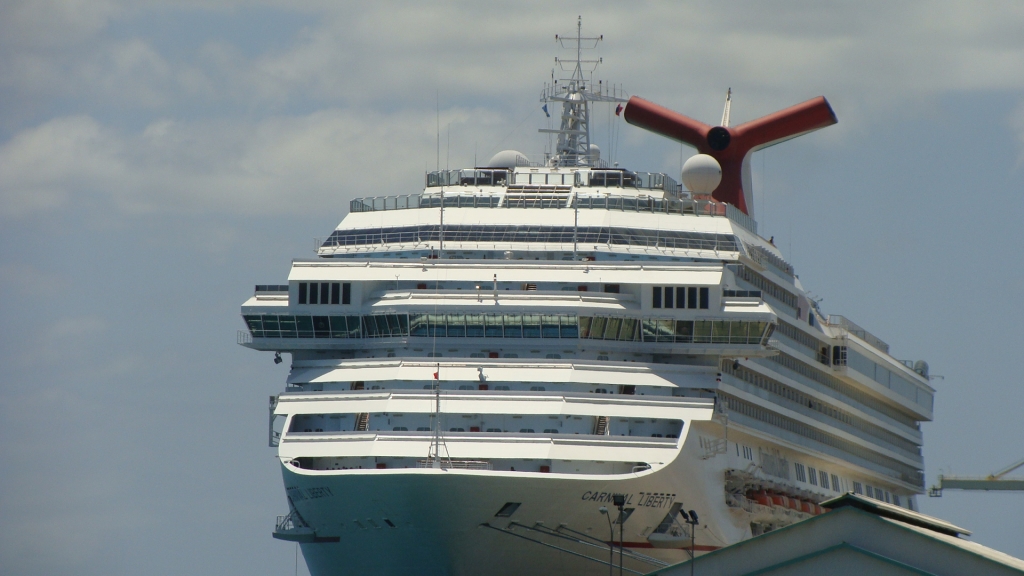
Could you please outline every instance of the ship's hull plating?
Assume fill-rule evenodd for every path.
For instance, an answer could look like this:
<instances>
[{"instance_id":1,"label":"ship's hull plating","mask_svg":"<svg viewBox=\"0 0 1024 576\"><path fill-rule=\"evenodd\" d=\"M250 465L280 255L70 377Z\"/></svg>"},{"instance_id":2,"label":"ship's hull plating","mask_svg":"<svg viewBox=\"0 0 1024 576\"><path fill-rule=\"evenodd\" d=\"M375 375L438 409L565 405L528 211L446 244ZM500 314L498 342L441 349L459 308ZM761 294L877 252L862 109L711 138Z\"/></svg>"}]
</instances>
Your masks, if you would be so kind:
<instances>
[{"instance_id":1,"label":"ship's hull plating","mask_svg":"<svg viewBox=\"0 0 1024 576\"><path fill-rule=\"evenodd\" d=\"M671 548L654 548L647 540L676 502L700 511L701 522L696 534L697 551L707 551L750 535L724 504L722 480L724 458L702 460L685 449L677 460L663 469L613 477L595 477L543 474L500 475L482 471L447 470L372 470L341 474L310 474L283 467L285 485L295 507L316 532L319 542L302 543L302 551L312 576L365 574L478 575L558 575L593 574L608 567L594 560L608 561L609 520L599 510L605 506L614 522L618 514L610 495L617 492L626 495L626 509L633 508L621 536L628 549L669 564L688 559L690 540L674 542ZM599 540L588 547L544 532L561 527L564 534L575 538L574 530ZM625 569L645 574L659 566L625 556ZM497 512L509 502L521 504L510 517L497 517ZM621 538L617 522L613 527L616 542Z\"/></svg>"}]
</instances>

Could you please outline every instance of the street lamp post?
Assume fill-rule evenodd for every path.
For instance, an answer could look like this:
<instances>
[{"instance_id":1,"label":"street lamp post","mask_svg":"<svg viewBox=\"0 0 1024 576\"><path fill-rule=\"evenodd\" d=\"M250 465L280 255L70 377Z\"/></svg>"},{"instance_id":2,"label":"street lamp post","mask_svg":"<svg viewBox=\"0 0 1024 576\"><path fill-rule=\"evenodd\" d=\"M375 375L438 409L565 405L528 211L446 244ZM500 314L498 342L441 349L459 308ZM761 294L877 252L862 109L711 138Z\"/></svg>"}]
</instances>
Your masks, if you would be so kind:
<instances>
[{"instance_id":1,"label":"street lamp post","mask_svg":"<svg viewBox=\"0 0 1024 576\"><path fill-rule=\"evenodd\" d=\"M607 508L603 506L599 508L599 512L606 517L608 523L610 536L609 537L609 576L613 576L614 560L614 532L611 521L609 512Z\"/></svg>"},{"instance_id":2,"label":"street lamp post","mask_svg":"<svg viewBox=\"0 0 1024 576\"><path fill-rule=\"evenodd\" d=\"M619 513L620 537L619 549L620 554L619 565L619 576L622 576L623 570L623 562L624 540L623 531L624 519L623 515L624 511L623 508L625 504L625 495L621 494L615 494L613 497L613 503L618 509Z\"/></svg>"},{"instance_id":3,"label":"street lamp post","mask_svg":"<svg viewBox=\"0 0 1024 576\"><path fill-rule=\"evenodd\" d=\"M691 538L691 576L693 576L695 567L695 531L699 521L696 512L691 509L688 514L685 510L680 510L679 514L681 515L685 523L690 524Z\"/></svg>"}]
</instances>

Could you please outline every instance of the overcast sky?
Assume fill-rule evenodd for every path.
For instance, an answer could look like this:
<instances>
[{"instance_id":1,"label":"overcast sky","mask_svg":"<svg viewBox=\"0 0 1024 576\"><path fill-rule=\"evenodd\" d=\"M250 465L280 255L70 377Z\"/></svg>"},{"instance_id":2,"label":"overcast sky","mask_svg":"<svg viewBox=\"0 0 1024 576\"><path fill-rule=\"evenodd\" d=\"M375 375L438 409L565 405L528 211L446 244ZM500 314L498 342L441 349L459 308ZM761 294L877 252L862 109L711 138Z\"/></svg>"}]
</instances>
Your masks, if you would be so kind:
<instances>
[{"instance_id":1,"label":"overcast sky","mask_svg":"<svg viewBox=\"0 0 1024 576\"><path fill-rule=\"evenodd\" d=\"M711 124L719 122L726 89L733 88L733 124L824 94L835 108L840 124L754 155L755 208L763 236L773 236L826 313L845 315L889 343L896 358L929 361L937 390L935 422L924 425L928 483L940 472L983 475L1024 457L1024 381L1016 367L1024 334L1024 2L889 1L452 3L429 8L420 3L49 0L0 0L0 459L0 565L6 575L292 574L295 545L271 540L274 517L287 511L279 470L266 443L267 396L281 391L288 366L235 344L240 307L256 283L284 283L291 258L312 258L315 238L329 235L355 196L417 193L425 170L438 164L466 167L507 147L535 156L545 150L539 94L560 51L553 35L573 33L580 14L587 34L604 34L598 78ZM972 530L976 541L1024 558L1024 493L947 493L942 499L919 498L923 510ZM594 139L607 156L632 169L676 173L692 151L626 124L601 107L594 112ZM443 148L436 153L438 109Z\"/></svg>"}]
</instances>

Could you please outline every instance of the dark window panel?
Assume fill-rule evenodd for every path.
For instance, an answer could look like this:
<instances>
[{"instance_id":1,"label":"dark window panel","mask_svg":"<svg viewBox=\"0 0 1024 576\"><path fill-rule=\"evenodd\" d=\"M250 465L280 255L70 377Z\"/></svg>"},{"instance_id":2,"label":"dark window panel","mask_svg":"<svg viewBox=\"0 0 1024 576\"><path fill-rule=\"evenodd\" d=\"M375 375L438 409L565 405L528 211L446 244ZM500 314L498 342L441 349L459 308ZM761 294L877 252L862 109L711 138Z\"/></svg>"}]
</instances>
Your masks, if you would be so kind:
<instances>
[{"instance_id":1,"label":"dark window panel","mask_svg":"<svg viewBox=\"0 0 1024 576\"><path fill-rule=\"evenodd\" d=\"M295 318L298 336L300 338L313 338L314 336L312 318L311 316L296 316Z\"/></svg>"},{"instance_id":2,"label":"dark window panel","mask_svg":"<svg viewBox=\"0 0 1024 576\"><path fill-rule=\"evenodd\" d=\"M347 338L349 334L345 316L331 316L329 320L332 338Z\"/></svg>"},{"instance_id":3,"label":"dark window panel","mask_svg":"<svg viewBox=\"0 0 1024 576\"><path fill-rule=\"evenodd\" d=\"M340 303L340 283L331 283L331 299L330 303L335 305Z\"/></svg>"},{"instance_id":4,"label":"dark window panel","mask_svg":"<svg viewBox=\"0 0 1024 576\"><path fill-rule=\"evenodd\" d=\"M326 316L313 316L312 320L314 335L315 338L331 338L330 322L329 318Z\"/></svg>"},{"instance_id":5,"label":"dark window panel","mask_svg":"<svg viewBox=\"0 0 1024 576\"><path fill-rule=\"evenodd\" d=\"M372 316L362 316L362 326L364 330L364 337L374 338L379 336L376 323Z\"/></svg>"},{"instance_id":6,"label":"dark window panel","mask_svg":"<svg viewBox=\"0 0 1024 576\"><path fill-rule=\"evenodd\" d=\"M257 315L248 315L243 317L253 337L264 337L262 318Z\"/></svg>"},{"instance_id":7,"label":"dark window panel","mask_svg":"<svg viewBox=\"0 0 1024 576\"><path fill-rule=\"evenodd\" d=\"M676 301L676 308L686 308L685 304L686 300L685 296L686 294L686 287L675 287Z\"/></svg>"},{"instance_id":8,"label":"dark window panel","mask_svg":"<svg viewBox=\"0 0 1024 576\"><path fill-rule=\"evenodd\" d=\"M693 321L677 320L675 327L675 341L678 343L693 343L693 335L694 325Z\"/></svg>"},{"instance_id":9,"label":"dark window panel","mask_svg":"<svg viewBox=\"0 0 1024 576\"><path fill-rule=\"evenodd\" d=\"M662 288L659 286L655 286L652 293L653 297L652 304L653 308L662 308Z\"/></svg>"},{"instance_id":10,"label":"dark window panel","mask_svg":"<svg viewBox=\"0 0 1024 576\"><path fill-rule=\"evenodd\" d=\"M278 316L281 332L281 338L297 338L297 333L295 317L282 315L283 316Z\"/></svg>"},{"instance_id":11,"label":"dark window panel","mask_svg":"<svg viewBox=\"0 0 1024 576\"><path fill-rule=\"evenodd\" d=\"M700 309L709 309L709 287L701 287L699 293L700 291Z\"/></svg>"},{"instance_id":12,"label":"dark window panel","mask_svg":"<svg viewBox=\"0 0 1024 576\"><path fill-rule=\"evenodd\" d=\"M378 335L381 337L390 337L391 334L386 317L386 315L373 315L375 316L370 316L376 323Z\"/></svg>"},{"instance_id":13,"label":"dark window panel","mask_svg":"<svg viewBox=\"0 0 1024 576\"><path fill-rule=\"evenodd\" d=\"M298 294L298 304L307 304L307 283L303 282L299 283Z\"/></svg>"},{"instance_id":14,"label":"dark window panel","mask_svg":"<svg viewBox=\"0 0 1024 576\"><path fill-rule=\"evenodd\" d=\"M698 304L698 299L697 297L698 291L696 287L687 287L687 309L696 309Z\"/></svg>"},{"instance_id":15,"label":"dark window panel","mask_svg":"<svg viewBox=\"0 0 1024 576\"><path fill-rule=\"evenodd\" d=\"M670 309L675 307L674 302L673 295L674 297L674 291L672 287L664 287L664 308Z\"/></svg>"},{"instance_id":16,"label":"dark window panel","mask_svg":"<svg viewBox=\"0 0 1024 576\"><path fill-rule=\"evenodd\" d=\"M310 304L317 304L319 301L319 283L309 283L308 302Z\"/></svg>"},{"instance_id":17,"label":"dark window panel","mask_svg":"<svg viewBox=\"0 0 1024 576\"><path fill-rule=\"evenodd\" d=\"M325 305L329 303L329 283L320 283L320 303Z\"/></svg>"},{"instance_id":18,"label":"dark window panel","mask_svg":"<svg viewBox=\"0 0 1024 576\"><path fill-rule=\"evenodd\" d=\"M351 283L344 283L342 286L342 304L351 304Z\"/></svg>"}]
</instances>

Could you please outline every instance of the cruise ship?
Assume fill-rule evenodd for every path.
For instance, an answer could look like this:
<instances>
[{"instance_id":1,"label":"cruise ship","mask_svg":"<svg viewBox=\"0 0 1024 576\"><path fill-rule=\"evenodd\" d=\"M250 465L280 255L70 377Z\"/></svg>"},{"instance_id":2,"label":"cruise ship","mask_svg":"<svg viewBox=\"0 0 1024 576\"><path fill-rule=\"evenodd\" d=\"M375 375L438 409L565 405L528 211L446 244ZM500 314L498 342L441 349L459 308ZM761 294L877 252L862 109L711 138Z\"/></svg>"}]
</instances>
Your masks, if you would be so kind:
<instances>
[{"instance_id":1,"label":"cruise ship","mask_svg":"<svg viewBox=\"0 0 1024 576\"><path fill-rule=\"evenodd\" d=\"M713 127L592 80L597 61L582 58L600 40L577 33L557 39L573 56L559 61L566 73L546 84L540 99L558 127L542 130L553 146L539 159L506 149L482 166L429 172L418 194L356 198L336 230L317 242L316 258L293 260L286 283L259 285L240 310L248 330L239 331L238 344L292 361L284 390L269 399L268 443L275 448L285 488L273 537L299 543L310 574L533 575L596 574L611 568L638 575L822 513L820 502L849 491L913 510L924 488L920 422L931 419L934 405L927 364L893 358L886 343L844 316L824 314L772 240L758 235L748 160L753 151L837 122L823 97L744 124L729 126L729 98L720 124ZM647 129L698 149L678 176L629 170L605 161L590 139L593 108L612 107L625 130Z\"/></svg>"}]
</instances>

